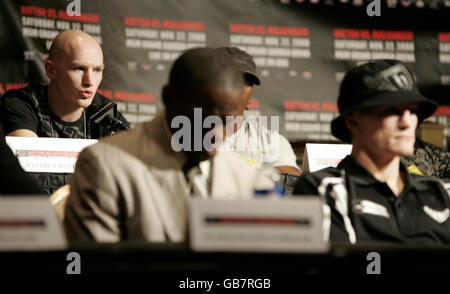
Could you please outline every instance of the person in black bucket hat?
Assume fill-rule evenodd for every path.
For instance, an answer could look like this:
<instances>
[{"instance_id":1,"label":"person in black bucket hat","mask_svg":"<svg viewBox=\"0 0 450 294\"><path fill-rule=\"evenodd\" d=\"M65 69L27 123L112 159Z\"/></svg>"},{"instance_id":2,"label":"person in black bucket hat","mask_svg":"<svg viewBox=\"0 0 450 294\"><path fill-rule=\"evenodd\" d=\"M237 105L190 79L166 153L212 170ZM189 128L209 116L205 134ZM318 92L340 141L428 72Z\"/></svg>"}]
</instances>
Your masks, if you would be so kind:
<instances>
[{"instance_id":1,"label":"person in black bucket hat","mask_svg":"<svg viewBox=\"0 0 450 294\"><path fill-rule=\"evenodd\" d=\"M419 124L436 110L437 105L432 101L422 95L418 90L415 84L413 73L403 64L394 60L382 60L375 62L370 62L355 68L348 73L342 83L338 103L341 115L332 122L332 132L334 136L347 143L351 143L350 131L346 128L344 118L357 111L364 110L369 110L376 107L385 107L402 104L409 104L413 103L417 104L417 109L416 113ZM433 176L450 183L450 160L449 153L443 149L423 141L417 138L414 147L414 154L407 156L401 158L402 162L407 168L410 173L415 173L421 175Z\"/></svg>"},{"instance_id":2,"label":"person in black bucket hat","mask_svg":"<svg viewBox=\"0 0 450 294\"><path fill-rule=\"evenodd\" d=\"M345 125L344 118L354 112L381 106L388 106L406 104L418 104L417 115L419 123L431 115L437 109L437 104L431 100L423 96L417 88L413 74L402 62L395 60L376 60L354 68L347 73L342 81L338 98L338 107L340 112L340 116L333 120L331 126L332 134L339 139L350 144L351 140L350 132Z\"/></svg>"},{"instance_id":3,"label":"person in black bucket hat","mask_svg":"<svg viewBox=\"0 0 450 294\"><path fill-rule=\"evenodd\" d=\"M450 194L445 185L436 179L408 173L400 158L413 153L416 125L432 114L438 106L434 102L421 95L415 84L414 75L403 63L393 60L376 60L358 66L347 73L342 81L338 101L340 116L332 121L332 134L344 142L353 143L352 153L343 159L336 168L330 167L314 173L304 175L296 182L293 195L320 195L325 201L323 225L325 239L335 243L359 243L389 242L420 245L429 244L450 244Z\"/></svg>"}]
</instances>

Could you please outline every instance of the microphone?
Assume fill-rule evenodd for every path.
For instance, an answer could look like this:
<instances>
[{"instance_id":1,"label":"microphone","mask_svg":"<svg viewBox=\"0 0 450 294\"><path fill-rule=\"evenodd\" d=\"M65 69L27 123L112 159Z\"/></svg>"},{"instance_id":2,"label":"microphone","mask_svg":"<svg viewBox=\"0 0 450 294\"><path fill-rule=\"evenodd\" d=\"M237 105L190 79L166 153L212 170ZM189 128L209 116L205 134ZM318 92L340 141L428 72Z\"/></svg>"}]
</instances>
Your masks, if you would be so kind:
<instances>
[{"instance_id":1,"label":"microphone","mask_svg":"<svg viewBox=\"0 0 450 294\"><path fill-rule=\"evenodd\" d=\"M104 127L112 134L118 131L125 130L129 129L123 122L115 117L117 113L117 104L111 101L107 101L107 102L100 106L94 103L89 106L90 119L91 123Z\"/></svg>"}]
</instances>

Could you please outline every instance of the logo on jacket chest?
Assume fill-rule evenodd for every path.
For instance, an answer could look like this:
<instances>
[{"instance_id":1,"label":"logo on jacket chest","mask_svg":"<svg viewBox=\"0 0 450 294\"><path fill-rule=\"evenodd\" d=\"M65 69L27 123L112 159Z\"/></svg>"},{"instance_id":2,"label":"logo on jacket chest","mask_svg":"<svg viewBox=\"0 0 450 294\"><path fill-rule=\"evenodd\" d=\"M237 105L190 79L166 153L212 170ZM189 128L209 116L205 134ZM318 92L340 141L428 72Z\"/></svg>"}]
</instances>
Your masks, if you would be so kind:
<instances>
[{"instance_id":1,"label":"logo on jacket chest","mask_svg":"<svg viewBox=\"0 0 450 294\"><path fill-rule=\"evenodd\" d=\"M375 202L368 200L364 200L356 199L352 201L352 209L354 213L375 215L383 217L388 218L390 217L389 213L386 207L382 205Z\"/></svg>"},{"instance_id":2,"label":"logo on jacket chest","mask_svg":"<svg viewBox=\"0 0 450 294\"><path fill-rule=\"evenodd\" d=\"M445 210L437 210L433 209L426 205L424 205L423 208L424 212L434 220L439 223L443 223L449 218L450 214L450 209L446 208Z\"/></svg>"}]
</instances>

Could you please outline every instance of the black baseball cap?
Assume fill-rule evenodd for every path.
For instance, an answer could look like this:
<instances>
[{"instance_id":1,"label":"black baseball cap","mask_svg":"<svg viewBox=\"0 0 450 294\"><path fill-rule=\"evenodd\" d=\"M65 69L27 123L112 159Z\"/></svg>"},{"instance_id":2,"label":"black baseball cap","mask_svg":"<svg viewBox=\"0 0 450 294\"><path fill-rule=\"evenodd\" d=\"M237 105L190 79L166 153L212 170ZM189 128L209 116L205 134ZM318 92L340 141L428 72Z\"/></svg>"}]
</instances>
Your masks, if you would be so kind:
<instances>
[{"instance_id":1,"label":"black baseball cap","mask_svg":"<svg viewBox=\"0 0 450 294\"><path fill-rule=\"evenodd\" d=\"M256 73L256 66L254 61L252 57L246 52L236 47L221 47L216 50L232 58L237 65L240 71L244 73L245 79L253 84L260 85L260 80Z\"/></svg>"},{"instance_id":2,"label":"black baseball cap","mask_svg":"<svg viewBox=\"0 0 450 294\"><path fill-rule=\"evenodd\" d=\"M418 103L418 109L417 114L419 123L431 115L437 109L437 104L420 93L416 85L414 76L410 69L404 64L397 60L375 60L363 64L352 69L345 75L340 87L338 99L338 107L340 115L331 122L331 131L334 136L345 142L351 143L351 132L345 127L344 118L350 114L361 110L368 109L380 106L385 106Z\"/></svg>"}]
</instances>

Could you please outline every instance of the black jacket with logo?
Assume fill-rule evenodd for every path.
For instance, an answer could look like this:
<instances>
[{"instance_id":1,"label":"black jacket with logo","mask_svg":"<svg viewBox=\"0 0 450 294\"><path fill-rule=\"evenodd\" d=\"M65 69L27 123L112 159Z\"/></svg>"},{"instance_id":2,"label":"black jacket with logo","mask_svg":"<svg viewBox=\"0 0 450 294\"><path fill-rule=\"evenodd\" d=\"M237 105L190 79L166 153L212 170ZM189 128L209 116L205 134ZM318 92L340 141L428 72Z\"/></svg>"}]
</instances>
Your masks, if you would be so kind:
<instances>
[{"instance_id":1,"label":"black jacket with logo","mask_svg":"<svg viewBox=\"0 0 450 294\"><path fill-rule=\"evenodd\" d=\"M435 244L441 245L445 244L450 245L450 197L447 185L433 178L408 174L401 164L401 170L406 174L406 181L404 189L398 197L394 195L389 187L376 179L349 155L335 168L327 168L320 171L302 176L298 181L294 189L294 195L319 195L324 198L324 227L326 238L335 243L342 243L349 242L353 244L358 243L389 242L420 245Z\"/></svg>"},{"instance_id":2,"label":"black jacket with logo","mask_svg":"<svg viewBox=\"0 0 450 294\"><path fill-rule=\"evenodd\" d=\"M0 115L4 128L6 134L18 129L25 129L30 130L36 133L38 137L72 138L95 139L110 135L111 131L106 127L101 126L94 123L90 120L91 115L97 108L93 105L100 106L112 101L98 93L95 94L91 106L86 109L78 121L74 122L65 122L60 119L51 112L48 102L48 95L47 86L41 83L34 82L23 88L11 90L7 91L0 100ZM64 173L48 173L38 172L36 173L28 173L45 193L50 194L62 186L69 183L70 174ZM116 119L121 121L123 125L129 128L129 124L123 115L118 110L113 114Z\"/></svg>"},{"instance_id":3,"label":"black jacket with logo","mask_svg":"<svg viewBox=\"0 0 450 294\"><path fill-rule=\"evenodd\" d=\"M70 138L95 139L110 135L109 131L105 128L90 121L91 114L95 112L96 106L103 105L111 100L98 93L95 94L91 106L86 109L78 121L72 122L66 122L61 120L51 112L49 107L47 85L34 82L23 88L10 90L5 93L1 99L0 104L0 114L6 134L18 129L25 129L33 131L39 137ZM129 128L129 123L118 110L113 114L116 119L121 121L123 125Z\"/></svg>"}]
</instances>

